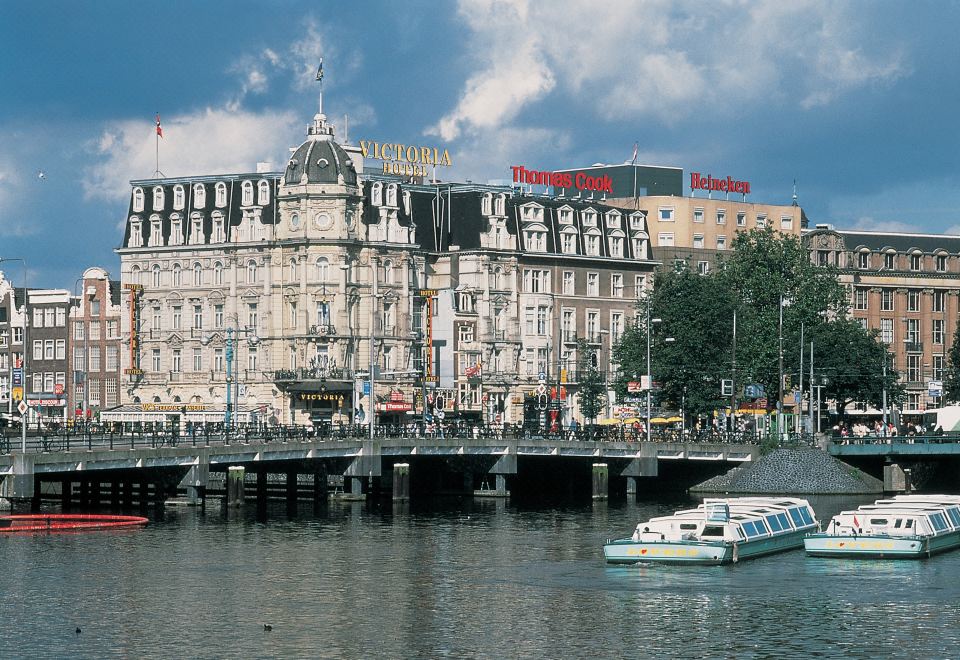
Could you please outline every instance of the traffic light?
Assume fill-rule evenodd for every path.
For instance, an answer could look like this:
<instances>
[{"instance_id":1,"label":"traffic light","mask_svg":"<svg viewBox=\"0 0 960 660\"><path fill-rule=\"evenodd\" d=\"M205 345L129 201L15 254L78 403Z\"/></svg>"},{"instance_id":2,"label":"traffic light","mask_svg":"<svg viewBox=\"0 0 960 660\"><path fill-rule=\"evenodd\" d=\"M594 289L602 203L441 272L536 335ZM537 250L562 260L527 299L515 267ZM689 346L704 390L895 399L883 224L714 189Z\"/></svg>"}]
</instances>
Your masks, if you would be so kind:
<instances>
[{"instance_id":1,"label":"traffic light","mask_svg":"<svg viewBox=\"0 0 960 660\"><path fill-rule=\"evenodd\" d=\"M722 379L721 384L721 392L722 396L733 396L733 379Z\"/></svg>"}]
</instances>

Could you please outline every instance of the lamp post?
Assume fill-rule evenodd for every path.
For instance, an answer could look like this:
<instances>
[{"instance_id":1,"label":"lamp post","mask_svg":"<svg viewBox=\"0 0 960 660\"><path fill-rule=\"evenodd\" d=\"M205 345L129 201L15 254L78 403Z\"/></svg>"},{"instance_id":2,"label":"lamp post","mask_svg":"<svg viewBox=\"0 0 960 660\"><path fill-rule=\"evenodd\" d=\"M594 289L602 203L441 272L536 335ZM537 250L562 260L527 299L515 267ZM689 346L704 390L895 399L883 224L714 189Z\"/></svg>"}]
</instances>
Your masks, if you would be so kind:
<instances>
[{"instance_id":1,"label":"lamp post","mask_svg":"<svg viewBox=\"0 0 960 660\"><path fill-rule=\"evenodd\" d=\"M90 363L89 352L89 325L87 320L89 317L89 312L87 306L83 304L85 292L83 289L84 283L83 277L76 279L74 290L75 295L78 299L78 312L80 312L80 322L83 329L83 337L84 343L82 380L83 388L83 398L81 402L74 402L74 404L81 403L82 407L81 420L86 423L87 413L89 406L89 367ZM77 295L78 284L81 289L81 293ZM73 391L76 392L75 386Z\"/></svg>"},{"instance_id":2,"label":"lamp post","mask_svg":"<svg viewBox=\"0 0 960 660\"><path fill-rule=\"evenodd\" d=\"M646 412L646 440L650 443L652 436L651 430L652 408L652 390L653 386L651 362L651 346L652 328L653 324L661 323L661 319L657 318L650 319L650 301L648 300L646 304L646 355L647 377Z\"/></svg>"},{"instance_id":3,"label":"lamp post","mask_svg":"<svg viewBox=\"0 0 960 660\"><path fill-rule=\"evenodd\" d=\"M26 393L26 374L28 350L28 339L27 335L28 321L28 303L27 270L26 261L22 258L0 258L0 263L8 261L19 261L23 267L23 346L21 362L21 392ZM26 454L26 413L21 413L21 452ZM16 305L15 287L12 287L11 300L11 309L15 311ZM12 384L13 366L11 365L10 405L12 414ZM24 401L26 397L22 396L20 401Z\"/></svg>"}]
</instances>

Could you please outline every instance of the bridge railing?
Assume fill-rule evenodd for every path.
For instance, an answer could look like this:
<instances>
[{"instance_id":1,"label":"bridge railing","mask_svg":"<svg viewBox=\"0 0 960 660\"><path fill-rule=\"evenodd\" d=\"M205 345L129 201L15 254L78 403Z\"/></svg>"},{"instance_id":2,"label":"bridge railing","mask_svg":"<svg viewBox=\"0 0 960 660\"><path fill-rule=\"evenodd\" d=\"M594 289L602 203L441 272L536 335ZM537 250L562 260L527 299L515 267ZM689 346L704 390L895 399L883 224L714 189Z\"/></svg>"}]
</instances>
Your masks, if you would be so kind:
<instances>
[{"instance_id":1,"label":"bridge railing","mask_svg":"<svg viewBox=\"0 0 960 660\"><path fill-rule=\"evenodd\" d=\"M124 427L89 426L44 433L32 432L26 438L26 451L37 453L193 446L221 446L233 444L265 444L295 442L330 442L363 440L369 437L369 427L364 425L327 424L307 426L241 426L227 430L220 424L198 425L182 430L172 427L134 430ZM381 440L394 439L491 440L509 442L543 441L550 442L639 442L647 440L644 430L620 426L589 426L551 427L455 423L444 425L412 423L403 425L382 424L375 427L375 437ZM651 432L651 440L658 443L747 444L760 445L764 440L759 434L743 432L657 430ZM20 451L22 439L18 436L0 435L0 455ZM812 438L804 436L789 436L783 444L812 444Z\"/></svg>"}]
</instances>

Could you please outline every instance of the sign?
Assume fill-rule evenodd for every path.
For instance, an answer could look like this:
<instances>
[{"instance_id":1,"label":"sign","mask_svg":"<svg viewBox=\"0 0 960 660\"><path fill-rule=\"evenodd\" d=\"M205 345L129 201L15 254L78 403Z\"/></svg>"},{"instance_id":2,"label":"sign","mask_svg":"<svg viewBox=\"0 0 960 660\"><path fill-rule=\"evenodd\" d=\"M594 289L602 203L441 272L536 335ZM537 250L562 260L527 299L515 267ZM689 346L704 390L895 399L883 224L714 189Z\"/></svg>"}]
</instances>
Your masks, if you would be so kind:
<instances>
[{"instance_id":1,"label":"sign","mask_svg":"<svg viewBox=\"0 0 960 660\"><path fill-rule=\"evenodd\" d=\"M438 290L434 289L418 289L416 294L418 297L425 298L436 297L438 294Z\"/></svg>"},{"instance_id":2,"label":"sign","mask_svg":"<svg viewBox=\"0 0 960 660\"><path fill-rule=\"evenodd\" d=\"M341 406L343 403L345 398L343 394L339 393L321 392L309 393L311 392L301 392L298 396L299 400L304 401L333 401L338 402Z\"/></svg>"},{"instance_id":3,"label":"sign","mask_svg":"<svg viewBox=\"0 0 960 660\"><path fill-rule=\"evenodd\" d=\"M390 400L395 402L404 400L404 396L403 392L397 391L392 391L390 394Z\"/></svg>"},{"instance_id":4,"label":"sign","mask_svg":"<svg viewBox=\"0 0 960 660\"><path fill-rule=\"evenodd\" d=\"M360 140L361 151L364 158L370 158L383 161L383 173L405 176L426 176L427 166L451 166L452 164L448 150L435 147L408 145L397 143L383 143L365 140Z\"/></svg>"},{"instance_id":5,"label":"sign","mask_svg":"<svg viewBox=\"0 0 960 660\"><path fill-rule=\"evenodd\" d=\"M143 370L138 368L127 368L124 370L124 374L129 375L143 375Z\"/></svg>"},{"instance_id":6,"label":"sign","mask_svg":"<svg viewBox=\"0 0 960 660\"><path fill-rule=\"evenodd\" d=\"M30 407L58 407L62 408L66 406L66 401L61 399L27 399L26 402Z\"/></svg>"},{"instance_id":7,"label":"sign","mask_svg":"<svg viewBox=\"0 0 960 660\"><path fill-rule=\"evenodd\" d=\"M27 414L26 413L28 409L28 405L25 402L21 400L17 408L21 415Z\"/></svg>"},{"instance_id":8,"label":"sign","mask_svg":"<svg viewBox=\"0 0 960 660\"><path fill-rule=\"evenodd\" d=\"M627 392L632 393L637 393L643 391L644 388L642 387L641 382L635 381L631 381L627 383Z\"/></svg>"},{"instance_id":9,"label":"sign","mask_svg":"<svg viewBox=\"0 0 960 660\"><path fill-rule=\"evenodd\" d=\"M597 176L591 176L583 172L562 172L529 170L520 165L511 167L514 183L551 186L559 188L569 188L574 187L579 190L613 193L613 183L611 177L607 175Z\"/></svg>"},{"instance_id":10,"label":"sign","mask_svg":"<svg viewBox=\"0 0 960 660\"><path fill-rule=\"evenodd\" d=\"M941 397L943 392L943 385L942 381L938 380L931 380L927 382L928 388L928 395L932 397Z\"/></svg>"},{"instance_id":11,"label":"sign","mask_svg":"<svg viewBox=\"0 0 960 660\"><path fill-rule=\"evenodd\" d=\"M568 373L567 369L563 368L565 369L561 369L560 376L560 382L564 384L568 382Z\"/></svg>"},{"instance_id":12,"label":"sign","mask_svg":"<svg viewBox=\"0 0 960 660\"><path fill-rule=\"evenodd\" d=\"M538 376L538 380L542 382L544 382L546 379L546 375L544 372L540 372Z\"/></svg>"},{"instance_id":13,"label":"sign","mask_svg":"<svg viewBox=\"0 0 960 660\"><path fill-rule=\"evenodd\" d=\"M746 194L750 194L750 182L735 180L728 176L725 178L714 178L710 175L703 176L698 172L691 172L690 179L690 184L691 190L701 190L727 192Z\"/></svg>"},{"instance_id":14,"label":"sign","mask_svg":"<svg viewBox=\"0 0 960 660\"><path fill-rule=\"evenodd\" d=\"M370 393L370 381L366 380L368 381L363 381L363 387L362 392L364 396L368 396Z\"/></svg>"},{"instance_id":15,"label":"sign","mask_svg":"<svg viewBox=\"0 0 960 660\"><path fill-rule=\"evenodd\" d=\"M176 403L172 404L150 403L141 403L138 408L143 412L172 412L179 413L184 411L189 412L201 412L206 410L205 404L192 404Z\"/></svg>"},{"instance_id":16,"label":"sign","mask_svg":"<svg viewBox=\"0 0 960 660\"><path fill-rule=\"evenodd\" d=\"M17 368L13 370L13 386L22 386L23 382L23 373L22 368Z\"/></svg>"},{"instance_id":17,"label":"sign","mask_svg":"<svg viewBox=\"0 0 960 660\"><path fill-rule=\"evenodd\" d=\"M412 406L408 403L404 402L399 402L392 401L381 404L381 410L389 412L399 412L412 410Z\"/></svg>"},{"instance_id":18,"label":"sign","mask_svg":"<svg viewBox=\"0 0 960 660\"><path fill-rule=\"evenodd\" d=\"M12 398L15 400L19 400L23 399L23 388L20 386L14 386L12 389Z\"/></svg>"},{"instance_id":19,"label":"sign","mask_svg":"<svg viewBox=\"0 0 960 660\"><path fill-rule=\"evenodd\" d=\"M62 383L58 383L54 385L54 393L58 396L62 396L64 391L64 387Z\"/></svg>"}]
</instances>

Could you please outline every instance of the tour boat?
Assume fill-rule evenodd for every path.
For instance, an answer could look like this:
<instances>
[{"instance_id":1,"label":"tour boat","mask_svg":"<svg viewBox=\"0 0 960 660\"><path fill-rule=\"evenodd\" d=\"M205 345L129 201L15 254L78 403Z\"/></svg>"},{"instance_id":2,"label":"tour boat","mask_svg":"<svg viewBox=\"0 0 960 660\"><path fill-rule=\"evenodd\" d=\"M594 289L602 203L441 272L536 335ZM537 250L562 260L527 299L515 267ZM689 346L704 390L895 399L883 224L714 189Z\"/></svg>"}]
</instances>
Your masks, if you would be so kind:
<instances>
[{"instance_id":1,"label":"tour boat","mask_svg":"<svg viewBox=\"0 0 960 660\"><path fill-rule=\"evenodd\" d=\"M147 524L148 519L143 517L118 515L74 514L17 514L0 516L0 533L47 532L54 532L119 528L141 526Z\"/></svg>"},{"instance_id":2,"label":"tour boat","mask_svg":"<svg viewBox=\"0 0 960 660\"><path fill-rule=\"evenodd\" d=\"M735 563L741 560L798 548L803 545L804 536L817 528L816 514L805 499L786 497L744 497L724 499L706 499L698 508L679 511L670 516L656 517L637 525L632 537L618 540L608 540L603 548L607 563L630 564L640 562L714 565Z\"/></svg>"},{"instance_id":3,"label":"tour boat","mask_svg":"<svg viewBox=\"0 0 960 660\"><path fill-rule=\"evenodd\" d=\"M833 517L824 532L807 535L803 543L809 556L853 558L920 558L960 547L960 495L901 495L888 499L881 499L870 505L864 505L855 510L842 512Z\"/></svg>"}]
</instances>

